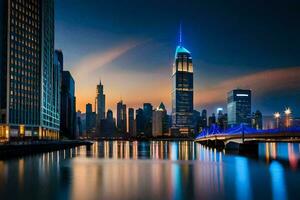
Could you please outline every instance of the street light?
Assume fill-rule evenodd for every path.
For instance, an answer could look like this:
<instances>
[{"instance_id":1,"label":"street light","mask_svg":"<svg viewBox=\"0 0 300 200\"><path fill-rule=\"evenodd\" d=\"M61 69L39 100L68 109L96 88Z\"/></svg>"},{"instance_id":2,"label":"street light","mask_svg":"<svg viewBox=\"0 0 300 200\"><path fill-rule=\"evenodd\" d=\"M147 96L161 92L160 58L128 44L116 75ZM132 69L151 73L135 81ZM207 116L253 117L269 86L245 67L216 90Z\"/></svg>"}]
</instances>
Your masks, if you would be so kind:
<instances>
[{"instance_id":1,"label":"street light","mask_svg":"<svg viewBox=\"0 0 300 200\"><path fill-rule=\"evenodd\" d=\"M275 112L277 113L274 113L274 117L276 120L276 124L278 130L279 127L279 120L281 116L279 112Z\"/></svg>"},{"instance_id":2,"label":"street light","mask_svg":"<svg viewBox=\"0 0 300 200\"><path fill-rule=\"evenodd\" d=\"M286 125L288 129L290 125L290 116L292 113L291 109L290 108L286 108L286 110L284 111L286 118Z\"/></svg>"}]
</instances>

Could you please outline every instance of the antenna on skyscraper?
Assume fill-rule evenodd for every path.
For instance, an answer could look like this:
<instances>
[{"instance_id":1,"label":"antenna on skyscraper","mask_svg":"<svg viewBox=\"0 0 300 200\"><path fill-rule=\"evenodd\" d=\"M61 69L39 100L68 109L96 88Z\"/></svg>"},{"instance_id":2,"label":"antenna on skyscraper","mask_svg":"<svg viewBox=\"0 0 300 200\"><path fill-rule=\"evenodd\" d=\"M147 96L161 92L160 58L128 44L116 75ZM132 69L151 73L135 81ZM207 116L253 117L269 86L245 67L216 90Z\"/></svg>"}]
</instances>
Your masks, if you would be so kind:
<instances>
[{"instance_id":1,"label":"antenna on skyscraper","mask_svg":"<svg viewBox=\"0 0 300 200\"><path fill-rule=\"evenodd\" d=\"M179 46L182 46L182 21L180 21L180 25L179 36Z\"/></svg>"}]
</instances>

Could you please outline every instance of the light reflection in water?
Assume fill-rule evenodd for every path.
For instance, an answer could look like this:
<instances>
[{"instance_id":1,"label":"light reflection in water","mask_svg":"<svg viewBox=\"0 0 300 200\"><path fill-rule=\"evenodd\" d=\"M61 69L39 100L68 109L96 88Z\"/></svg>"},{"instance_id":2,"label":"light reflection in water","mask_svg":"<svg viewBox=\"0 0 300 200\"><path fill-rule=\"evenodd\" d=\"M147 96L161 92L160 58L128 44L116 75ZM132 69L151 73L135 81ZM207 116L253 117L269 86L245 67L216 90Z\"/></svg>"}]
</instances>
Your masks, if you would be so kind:
<instances>
[{"instance_id":1,"label":"light reflection in water","mask_svg":"<svg viewBox=\"0 0 300 200\"><path fill-rule=\"evenodd\" d=\"M288 173L289 168L284 168L280 160L274 162L273 159L284 159L293 169L297 167L299 156L299 144L266 144L260 145L260 154L270 158L270 166L244 157L228 155L192 142L167 142L163 141L151 142L106 141L94 143L90 151L83 147L31 156L20 159L0 161L0 198L8 196L12 199L32 199L32 196L39 199L184 199L247 199L256 198L258 194L264 193L266 198L278 197L279 200L288 197L288 189L292 191L294 197L299 197L300 193L297 189L289 189L287 185L292 186L300 179L300 172L296 170L292 174ZM263 188L260 183L264 183Z\"/></svg>"},{"instance_id":2,"label":"light reflection in water","mask_svg":"<svg viewBox=\"0 0 300 200\"><path fill-rule=\"evenodd\" d=\"M284 170L282 166L279 162L275 161L273 161L270 166L270 170L272 185L273 199L276 200L283 200L287 199L286 188L285 179Z\"/></svg>"},{"instance_id":3,"label":"light reflection in water","mask_svg":"<svg viewBox=\"0 0 300 200\"><path fill-rule=\"evenodd\" d=\"M235 160L236 164L235 165L236 169L236 173L235 178L236 176L236 183L235 181L237 199L242 200L252 199L251 185L250 180L251 177L249 176L248 161L246 158L242 157L236 157Z\"/></svg>"}]
</instances>

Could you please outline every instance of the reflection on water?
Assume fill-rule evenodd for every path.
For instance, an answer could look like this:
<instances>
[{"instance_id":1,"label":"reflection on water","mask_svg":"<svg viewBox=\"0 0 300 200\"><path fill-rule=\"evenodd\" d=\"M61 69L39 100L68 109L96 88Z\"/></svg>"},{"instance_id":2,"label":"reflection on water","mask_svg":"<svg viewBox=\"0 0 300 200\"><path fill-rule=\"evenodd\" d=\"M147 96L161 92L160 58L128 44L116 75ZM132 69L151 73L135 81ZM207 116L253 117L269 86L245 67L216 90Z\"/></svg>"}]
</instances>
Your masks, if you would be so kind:
<instances>
[{"instance_id":1,"label":"reflection on water","mask_svg":"<svg viewBox=\"0 0 300 200\"><path fill-rule=\"evenodd\" d=\"M298 143L263 143L259 145L259 156L261 157L265 157L265 159L268 163L272 160L279 160L284 162L284 161L288 162L287 165L289 165L292 169L296 169L299 167L298 165L300 158L300 144Z\"/></svg>"},{"instance_id":2,"label":"reflection on water","mask_svg":"<svg viewBox=\"0 0 300 200\"><path fill-rule=\"evenodd\" d=\"M105 141L95 143L89 152L83 147L48 153L13 160L0 161L0 193L1 199L125 199L273 199L299 199L300 195L298 184L300 177L300 172L298 168L299 154L299 144L259 144L259 155L265 159L268 164L243 157L225 154L192 142L151 142Z\"/></svg>"}]
</instances>

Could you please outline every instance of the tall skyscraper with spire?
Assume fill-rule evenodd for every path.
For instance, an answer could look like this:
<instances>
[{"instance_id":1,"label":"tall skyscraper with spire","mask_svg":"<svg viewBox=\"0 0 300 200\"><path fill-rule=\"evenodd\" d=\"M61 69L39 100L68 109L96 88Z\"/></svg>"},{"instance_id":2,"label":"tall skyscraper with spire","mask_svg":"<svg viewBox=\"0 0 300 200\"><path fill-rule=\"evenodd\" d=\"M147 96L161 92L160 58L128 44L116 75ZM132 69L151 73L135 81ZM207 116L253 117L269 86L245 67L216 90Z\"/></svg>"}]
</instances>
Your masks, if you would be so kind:
<instances>
[{"instance_id":1,"label":"tall skyscraper with spire","mask_svg":"<svg viewBox=\"0 0 300 200\"><path fill-rule=\"evenodd\" d=\"M101 82L101 80L98 86L97 84L97 95L96 99L97 107L97 118L98 122L96 123L100 123L101 121L101 120L105 119L105 111L106 113L105 106L105 96L103 86Z\"/></svg>"},{"instance_id":2,"label":"tall skyscraper with spire","mask_svg":"<svg viewBox=\"0 0 300 200\"><path fill-rule=\"evenodd\" d=\"M179 44L176 49L175 60L173 66L172 81L173 85L172 90L172 128L171 130L173 135L186 135L192 133L193 125L193 67L191 53L187 49L183 47L182 40L182 30L180 24L180 29Z\"/></svg>"}]
</instances>

